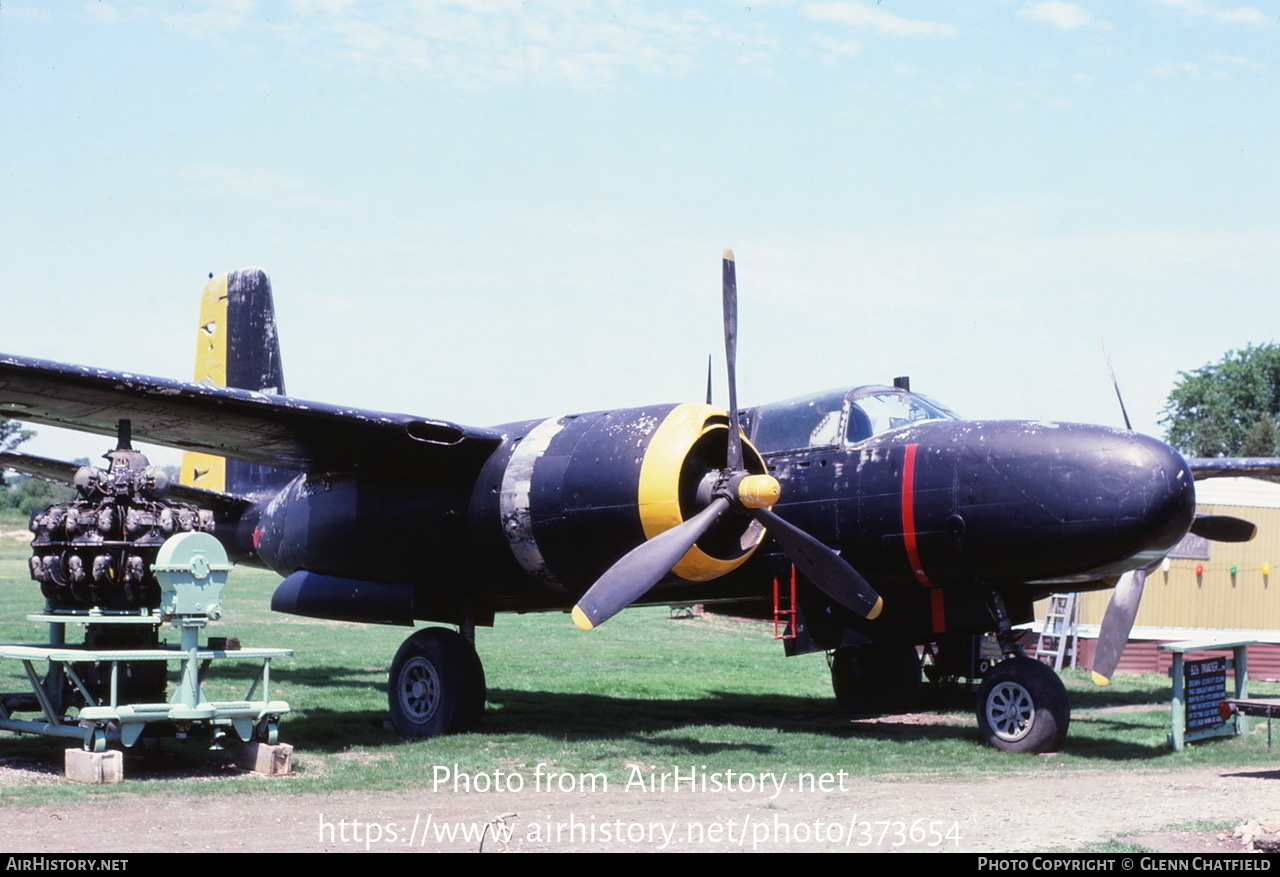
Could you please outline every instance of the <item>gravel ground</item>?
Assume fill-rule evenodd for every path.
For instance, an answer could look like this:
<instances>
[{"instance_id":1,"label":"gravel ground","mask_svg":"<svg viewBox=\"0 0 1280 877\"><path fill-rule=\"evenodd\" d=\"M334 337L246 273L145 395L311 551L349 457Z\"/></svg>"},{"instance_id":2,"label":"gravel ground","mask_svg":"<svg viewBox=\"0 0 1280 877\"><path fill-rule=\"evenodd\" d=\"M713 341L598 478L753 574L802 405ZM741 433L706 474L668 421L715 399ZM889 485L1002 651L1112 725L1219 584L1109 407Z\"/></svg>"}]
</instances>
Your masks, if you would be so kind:
<instances>
[{"instance_id":1,"label":"gravel ground","mask_svg":"<svg viewBox=\"0 0 1280 877\"><path fill-rule=\"evenodd\" d=\"M797 791L791 778L782 790L654 792L613 788L594 792L385 793L351 792L282 796L211 795L194 799L159 795L117 796L32 808L5 808L0 838L10 852L180 852L467 851L483 851L626 850L707 851L816 851L823 850L1009 852L1080 850L1088 844L1121 839L1161 852L1244 852L1241 841L1225 833L1182 830L1192 821L1240 824L1249 819L1280 823L1280 770L1185 769L1153 772L1082 771L963 780L914 777L845 780L843 791L834 777L829 791ZM19 759L0 760L0 789L18 784L62 782L58 766ZM208 776L211 783L290 783L290 778L260 778L221 768Z\"/></svg>"}]
</instances>

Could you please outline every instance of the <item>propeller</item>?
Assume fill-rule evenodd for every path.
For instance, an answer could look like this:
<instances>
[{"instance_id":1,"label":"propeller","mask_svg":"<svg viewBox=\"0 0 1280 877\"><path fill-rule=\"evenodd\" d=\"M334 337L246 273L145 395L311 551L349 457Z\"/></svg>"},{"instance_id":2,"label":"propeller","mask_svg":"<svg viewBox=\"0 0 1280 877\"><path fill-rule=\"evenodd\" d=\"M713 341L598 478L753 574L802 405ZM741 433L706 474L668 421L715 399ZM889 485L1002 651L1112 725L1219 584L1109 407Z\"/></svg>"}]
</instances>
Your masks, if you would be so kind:
<instances>
[{"instance_id":1,"label":"propeller","mask_svg":"<svg viewBox=\"0 0 1280 877\"><path fill-rule=\"evenodd\" d=\"M1257 526L1250 521L1232 516L1224 515L1197 514L1190 528L1190 532L1205 539L1222 542L1246 542L1252 540L1256 534Z\"/></svg>"},{"instance_id":2,"label":"propeller","mask_svg":"<svg viewBox=\"0 0 1280 877\"><path fill-rule=\"evenodd\" d=\"M1120 407L1126 430L1133 433L1133 428L1127 411L1109 352L1107 350L1104 339L1102 343L1103 352L1106 359L1113 385L1114 390Z\"/></svg>"},{"instance_id":3,"label":"propeller","mask_svg":"<svg viewBox=\"0 0 1280 877\"><path fill-rule=\"evenodd\" d=\"M634 549L608 569L580 599L572 611L573 622L582 630L591 630L642 596L667 573L707 530L731 506L728 498L718 497L702 511L680 524L665 531Z\"/></svg>"},{"instance_id":4,"label":"propeller","mask_svg":"<svg viewBox=\"0 0 1280 877\"><path fill-rule=\"evenodd\" d=\"M726 247L722 259L722 300L724 337L729 400L728 408L730 424L727 457L727 469L737 471L743 470L743 453L739 428L736 389L737 294L735 260L732 251Z\"/></svg>"},{"instance_id":5,"label":"propeller","mask_svg":"<svg viewBox=\"0 0 1280 877\"><path fill-rule=\"evenodd\" d=\"M1097 686L1108 686L1129 638L1141 601L1148 569L1144 568L1124 573L1118 581L1104 614L1093 659L1092 679ZM1132 433L1133 429L1124 401L1112 361L1104 340L1102 348L1126 429Z\"/></svg>"},{"instance_id":6,"label":"propeller","mask_svg":"<svg viewBox=\"0 0 1280 877\"><path fill-rule=\"evenodd\" d=\"M832 600L871 620L879 615L884 603L871 585L843 559L823 543L773 513L769 508L778 501L782 487L772 475L752 474L745 469L743 444L737 420L736 369L737 301L735 261L731 250L725 249L722 264L722 301L729 398L729 427L725 466L712 489L712 500L701 512L636 547L606 571L579 600L572 612L573 621L582 630L592 630L648 592L723 515L737 508L755 518L767 531L800 572Z\"/></svg>"},{"instance_id":7,"label":"propeller","mask_svg":"<svg viewBox=\"0 0 1280 877\"><path fill-rule=\"evenodd\" d=\"M1105 686L1109 684L1129 638L1141 601L1148 569L1144 568L1124 573L1119 579L1104 614L1093 659L1092 679L1098 686Z\"/></svg>"},{"instance_id":8,"label":"propeller","mask_svg":"<svg viewBox=\"0 0 1280 877\"><path fill-rule=\"evenodd\" d=\"M1142 597L1147 574L1154 566L1124 573L1118 581L1104 614L1093 661L1092 680L1099 686L1109 685L1131 633ZM1202 514L1196 516L1190 529L1191 533L1212 541L1227 542L1247 542L1254 537L1257 528L1252 522L1231 516Z\"/></svg>"},{"instance_id":9,"label":"propeller","mask_svg":"<svg viewBox=\"0 0 1280 877\"><path fill-rule=\"evenodd\" d=\"M1092 680L1099 686L1108 686L1128 642L1141 601L1147 574L1153 566L1124 573L1118 581L1104 614L1093 659ZM1225 542L1243 542L1251 540L1256 533L1256 526L1247 520L1225 515L1197 514L1190 528L1190 532L1207 540ZM1102 346L1126 429L1133 432L1110 355L1103 340Z\"/></svg>"}]
</instances>

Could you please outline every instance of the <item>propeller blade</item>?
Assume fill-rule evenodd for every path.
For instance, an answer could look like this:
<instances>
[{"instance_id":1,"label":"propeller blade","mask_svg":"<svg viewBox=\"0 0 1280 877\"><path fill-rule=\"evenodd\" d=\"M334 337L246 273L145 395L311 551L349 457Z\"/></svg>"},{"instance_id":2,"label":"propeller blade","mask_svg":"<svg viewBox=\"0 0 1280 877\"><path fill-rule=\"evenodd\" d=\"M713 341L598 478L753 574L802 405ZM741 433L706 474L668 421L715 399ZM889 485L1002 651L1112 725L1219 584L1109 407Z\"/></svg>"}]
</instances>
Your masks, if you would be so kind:
<instances>
[{"instance_id":1,"label":"propeller blade","mask_svg":"<svg viewBox=\"0 0 1280 877\"><path fill-rule=\"evenodd\" d=\"M1133 430L1121 392L1109 352L1108 352L1104 340L1102 345L1107 364L1125 425L1127 431L1133 432Z\"/></svg>"},{"instance_id":2,"label":"propeller blade","mask_svg":"<svg viewBox=\"0 0 1280 877\"><path fill-rule=\"evenodd\" d=\"M768 531L799 571L831 599L868 619L876 619L883 607L883 600L866 580L846 561L820 541L781 518L767 508L756 508L751 511Z\"/></svg>"},{"instance_id":3,"label":"propeller blade","mask_svg":"<svg viewBox=\"0 0 1280 877\"><path fill-rule=\"evenodd\" d=\"M1256 534L1257 526L1247 520L1225 515L1209 515L1196 515L1189 532L1206 539L1221 542L1246 542L1252 540Z\"/></svg>"},{"instance_id":4,"label":"propeller blade","mask_svg":"<svg viewBox=\"0 0 1280 877\"><path fill-rule=\"evenodd\" d=\"M592 630L642 596L667 574L694 544L730 506L729 499L718 497L695 516L641 544L611 566L580 599L572 611L572 617L579 630Z\"/></svg>"},{"instance_id":5,"label":"propeller blade","mask_svg":"<svg viewBox=\"0 0 1280 877\"><path fill-rule=\"evenodd\" d=\"M1099 686L1108 685L1114 673L1130 635L1142 597L1147 570L1141 569L1125 573L1120 578L1105 612L1101 626L1093 661L1092 680Z\"/></svg>"},{"instance_id":6,"label":"propeller blade","mask_svg":"<svg viewBox=\"0 0 1280 877\"><path fill-rule=\"evenodd\" d=\"M722 299L729 400L728 408L730 421L727 468L734 471L744 469L744 459L737 413L736 370L737 298L735 260L731 249L726 248L723 253L722 266Z\"/></svg>"}]
</instances>

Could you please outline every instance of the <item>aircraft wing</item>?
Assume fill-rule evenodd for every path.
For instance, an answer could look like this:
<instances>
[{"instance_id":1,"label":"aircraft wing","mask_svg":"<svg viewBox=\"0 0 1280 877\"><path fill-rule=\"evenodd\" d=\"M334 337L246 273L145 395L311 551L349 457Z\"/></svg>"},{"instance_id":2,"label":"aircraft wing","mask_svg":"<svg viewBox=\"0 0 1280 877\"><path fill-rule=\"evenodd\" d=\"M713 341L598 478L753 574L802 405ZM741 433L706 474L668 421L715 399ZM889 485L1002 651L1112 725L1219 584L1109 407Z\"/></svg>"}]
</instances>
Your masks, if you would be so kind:
<instances>
[{"instance_id":1,"label":"aircraft wing","mask_svg":"<svg viewBox=\"0 0 1280 877\"><path fill-rule=\"evenodd\" d=\"M6 452L0 454L0 469L11 469L49 481L70 485L81 465L37 456ZM170 499L199 506L203 508L232 512L242 512L252 504L249 499L229 493L175 483L167 487L166 496Z\"/></svg>"},{"instance_id":2,"label":"aircraft wing","mask_svg":"<svg viewBox=\"0 0 1280 877\"><path fill-rule=\"evenodd\" d=\"M1222 458L1187 458L1187 462L1196 480L1217 477L1280 475L1280 457L1224 457Z\"/></svg>"},{"instance_id":3,"label":"aircraft wing","mask_svg":"<svg viewBox=\"0 0 1280 877\"><path fill-rule=\"evenodd\" d=\"M501 433L412 416L335 406L287 397L0 354L0 415L19 420L114 436L120 419L130 419L133 437L147 442L278 467L304 471L372 470L412 465L420 472L437 466L451 468L482 463L502 440Z\"/></svg>"},{"instance_id":4,"label":"aircraft wing","mask_svg":"<svg viewBox=\"0 0 1280 877\"><path fill-rule=\"evenodd\" d=\"M76 474L82 466L78 463L13 452L0 452L0 471L11 469L43 480L72 487ZM174 482L168 485L164 494L168 499L226 513L237 517L254 504L248 497L226 492Z\"/></svg>"}]
</instances>

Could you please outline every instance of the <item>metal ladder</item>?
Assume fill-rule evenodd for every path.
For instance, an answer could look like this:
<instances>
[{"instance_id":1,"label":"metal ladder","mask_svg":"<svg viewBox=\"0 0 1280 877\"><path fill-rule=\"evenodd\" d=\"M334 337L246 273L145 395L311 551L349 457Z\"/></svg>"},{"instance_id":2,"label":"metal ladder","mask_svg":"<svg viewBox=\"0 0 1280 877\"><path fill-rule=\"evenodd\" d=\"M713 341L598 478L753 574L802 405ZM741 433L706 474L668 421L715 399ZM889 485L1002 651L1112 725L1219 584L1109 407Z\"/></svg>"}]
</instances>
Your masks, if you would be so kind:
<instances>
[{"instance_id":1,"label":"metal ladder","mask_svg":"<svg viewBox=\"0 0 1280 877\"><path fill-rule=\"evenodd\" d=\"M1069 659L1068 666L1075 667L1078 651L1079 604L1076 593L1051 595L1044 623L1037 642L1036 653L1037 659L1052 665L1055 670L1062 670L1064 657Z\"/></svg>"}]
</instances>

